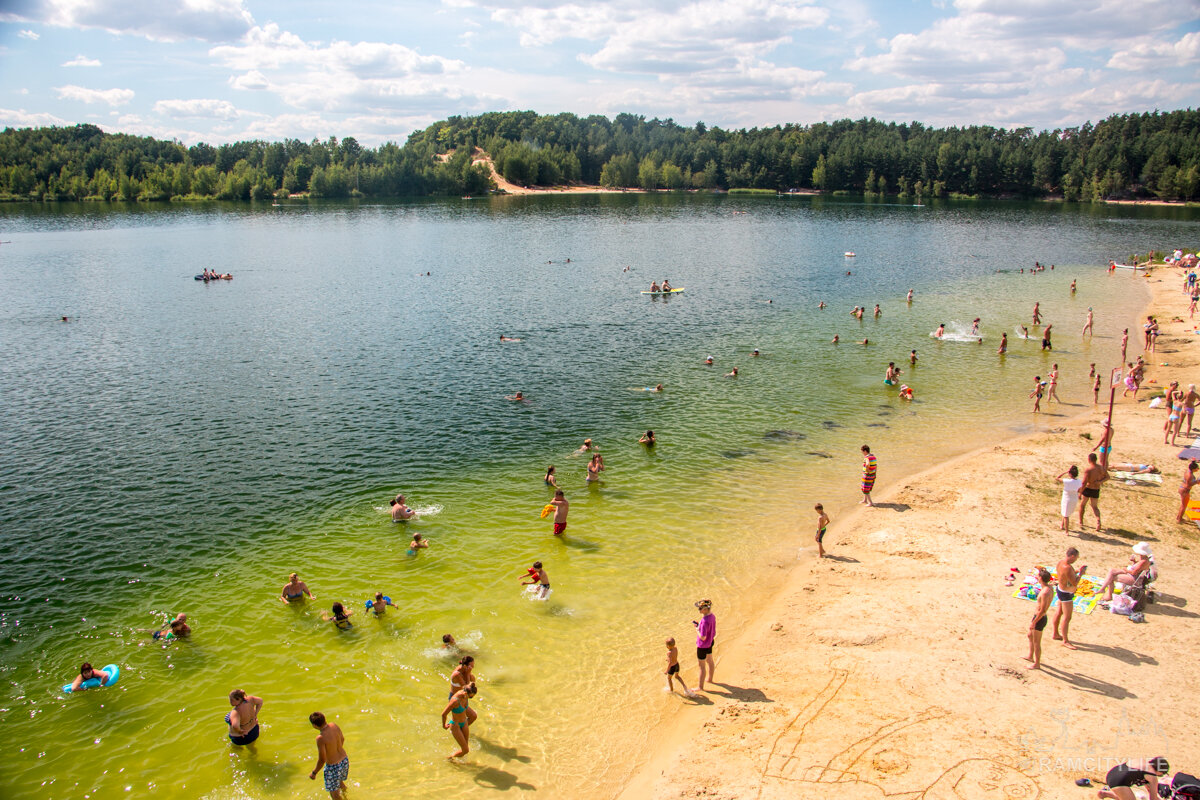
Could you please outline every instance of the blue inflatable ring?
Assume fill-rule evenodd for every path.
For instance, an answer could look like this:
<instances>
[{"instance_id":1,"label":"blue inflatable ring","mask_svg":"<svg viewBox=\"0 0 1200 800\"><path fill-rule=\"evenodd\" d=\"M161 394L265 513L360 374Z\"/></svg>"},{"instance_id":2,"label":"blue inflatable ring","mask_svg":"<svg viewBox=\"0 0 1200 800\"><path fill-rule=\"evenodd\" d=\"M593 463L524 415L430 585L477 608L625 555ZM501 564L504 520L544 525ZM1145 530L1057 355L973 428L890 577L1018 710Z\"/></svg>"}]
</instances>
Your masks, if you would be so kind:
<instances>
[{"instance_id":1,"label":"blue inflatable ring","mask_svg":"<svg viewBox=\"0 0 1200 800\"><path fill-rule=\"evenodd\" d=\"M110 687L114 685L119 681L120 675L120 668L115 664L110 664L104 667L102 671L109 673L110 677L107 681L102 684L100 678L93 678L82 682L80 689L89 689L102 687ZM71 693L73 690L73 683L67 683L62 688L65 693Z\"/></svg>"}]
</instances>

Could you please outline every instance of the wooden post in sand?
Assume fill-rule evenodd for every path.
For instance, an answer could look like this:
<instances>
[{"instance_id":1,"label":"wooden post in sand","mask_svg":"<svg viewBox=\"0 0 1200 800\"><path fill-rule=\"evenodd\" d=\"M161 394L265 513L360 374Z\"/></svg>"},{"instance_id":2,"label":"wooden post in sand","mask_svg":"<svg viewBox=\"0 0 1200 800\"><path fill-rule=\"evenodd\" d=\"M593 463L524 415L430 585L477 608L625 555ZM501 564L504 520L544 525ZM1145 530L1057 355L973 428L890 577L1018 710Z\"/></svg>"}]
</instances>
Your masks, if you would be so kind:
<instances>
[{"instance_id":1,"label":"wooden post in sand","mask_svg":"<svg viewBox=\"0 0 1200 800\"><path fill-rule=\"evenodd\" d=\"M1116 388L1122 383L1121 366L1113 369L1110 378L1110 400L1108 408L1106 426L1108 430L1111 430ZM1107 471L1108 467L1109 454L1111 453L1111 436L1110 436L1108 445L1102 449L1100 457L1101 466Z\"/></svg>"}]
</instances>

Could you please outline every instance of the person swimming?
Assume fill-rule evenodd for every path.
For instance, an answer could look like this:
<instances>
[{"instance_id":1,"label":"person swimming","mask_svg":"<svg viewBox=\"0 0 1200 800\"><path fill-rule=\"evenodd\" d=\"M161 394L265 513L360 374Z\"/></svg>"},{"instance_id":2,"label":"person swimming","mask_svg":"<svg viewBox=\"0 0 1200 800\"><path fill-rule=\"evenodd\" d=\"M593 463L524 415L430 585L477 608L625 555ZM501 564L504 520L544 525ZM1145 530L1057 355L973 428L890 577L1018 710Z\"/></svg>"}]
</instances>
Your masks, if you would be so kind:
<instances>
[{"instance_id":1,"label":"person swimming","mask_svg":"<svg viewBox=\"0 0 1200 800\"><path fill-rule=\"evenodd\" d=\"M555 472L555 467L551 464L547 469L544 479L545 484L553 488L557 488Z\"/></svg>"},{"instance_id":2,"label":"person swimming","mask_svg":"<svg viewBox=\"0 0 1200 800\"><path fill-rule=\"evenodd\" d=\"M353 614L353 610L346 610L341 602L334 602L331 607L331 613L327 612L322 612L322 620L332 622L340 630L350 630L353 626L349 617Z\"/></svg>"},{"instance_id":3,"label":"person swimming","mask_svg":"<svg viewBox=\"0 0 1200 800\"><path fill-rule=\"evenodd\" d=\"M414 533L407 552L408 555L416 555L417 551L429 547L428 541L424 540L420 533Z\"/></svg>"},{"instance_id":4,"label":"person swimming","mask_svg":"<svg viewBox=\"0 0 1200 800\"><path fill-rule=\"evenodd\" d=\"M298 574L294 572L290 574L288 583L283 588L280 598L284 604L303 599L306 595L310 600L316 598L309 589L306 583L298 579Z\"/></svg>"},{"instance_id":5,"label":"person swimming","mask_svg":"<svg viewBox=\"0 0 1200 800\"><path fill-rule=\"evenodd\" d=\"M656 440L653 430L647 430L645 434L639 439L639 443L649 446L655 446Z\"/></svg>"}]
</instances>

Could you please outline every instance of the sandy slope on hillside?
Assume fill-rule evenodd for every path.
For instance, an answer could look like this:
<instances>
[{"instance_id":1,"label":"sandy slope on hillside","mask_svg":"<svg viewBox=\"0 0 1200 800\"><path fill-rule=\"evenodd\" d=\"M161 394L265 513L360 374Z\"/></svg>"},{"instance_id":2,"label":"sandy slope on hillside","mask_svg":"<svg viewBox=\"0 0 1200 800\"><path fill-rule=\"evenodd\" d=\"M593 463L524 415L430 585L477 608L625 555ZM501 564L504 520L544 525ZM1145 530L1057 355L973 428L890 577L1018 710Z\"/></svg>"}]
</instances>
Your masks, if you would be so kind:
<instances>
[{"instance_id":1,"label":"sandy slope on hillside","mask_svg":"<svg viewBox=\"0 0 1200 800\"><path fill-rule=\"evenodd\" d=\"M968 455L924 473L894 482L876 499L880 506L834 521L825 543L833 559L817 560L814 549L793 572L787 587L736 641L718 641L717 685L700 703L680 699L681 709L654 732L658 745L622 793L622 798L971 798L1094 798L1095 789L1077 789L1073 780L1085 774L1095 781L1122 759L1164 754L1176 769L1200 771L1200 726L1188 686L1200 684L1200 573L1197 526L1174 523L1182 463L1162 440L1164 412L1117 398L1115 460L1155 463L1165 472L1162 486L1107 482L1100 498L1106 529L1081 533L1076 521L1068 538L1059 529L1059 473L1072 463L1083 466L1103 418L1082 375L1059 387L1068 404L1049 408L1062 424L1048 432ZM1070 652L1045 634L1044 672L1026 670L1026 633L1034 604L1014 597L1004 581L1010 567L1054 566L1068 545L1077 545L1092 574L1125 564L1136 541L1150 542L1161 570L1159 602L1149 607L1142 626L1100 609L1073 619L1072 636L1080 649ZM1190 323L1166 323L1149 374L1161 386L1174 376L1185 384L1198 379L1198 340ZM1177 270L1160 269L1148 280L1155 292L1152 307L1164 320L1187 312ZM695 686L696 662L689 648L681 647L685 678ZM810 518L811 499L797 496L799 518Z\"/></svg>"}]
</instances>

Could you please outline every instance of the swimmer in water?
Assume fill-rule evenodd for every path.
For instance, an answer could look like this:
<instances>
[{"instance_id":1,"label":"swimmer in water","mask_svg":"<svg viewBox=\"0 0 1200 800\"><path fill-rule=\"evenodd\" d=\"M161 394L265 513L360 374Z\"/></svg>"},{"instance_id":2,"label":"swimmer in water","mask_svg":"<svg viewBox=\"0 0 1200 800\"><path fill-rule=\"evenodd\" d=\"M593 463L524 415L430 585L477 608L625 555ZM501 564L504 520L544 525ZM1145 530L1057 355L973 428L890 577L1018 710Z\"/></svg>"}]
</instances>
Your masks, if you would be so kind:
<instances>
[{"instance_id":1,"label":"swimmer in water","mask_svg":"<svg viewBox=\"0 0 1200 800\"><path fill-rule=\"evenodd\" d=\"M753 357L757 357L760 356L760 352L758 349L754 349L750 355Z\"/></svg>"},{"instance_id":2,"label":"swimmer in water","mask_svg":"<svg viewBox=\"0 0 1200 800\"><path fill-rule=\"evenodd\" d=\"M80 674L76 676L71 685L71 691L80 691L83 683L88 680L97 679L103 684L110 680L111 676L106 670L95 670L90 663L85 662L81 665Z\"/></svg>"},{"instance_id":3,"label":"swimmer in water","mask_svg":"<svg viewBox=\"0 0 1200 800\"><path fill-rule=\"evenodd\" d=\"M282 603L287 604L292 601L301 600L305 595L311 600L316 599L305 582L299 580L297 573L294 572L289 575L289 581L283 588L280 598Z\"/></svg>"},{"instance_id":4,"label":"swimmer in water","mask_svg":"<svg viewBox=\"0 0 1200 800\"><path fill-rule=\"evenodd\" d=\"M939 339L943 338L945 327L945 323L941 323L935 332L935 338Z\"/></svg>"},{"instance_id":5,"label":"swimmer in water","mask_svg":"<svg viewBox=\"0 0 1200 800\"><path fill-rule=\"evenodd\" d=\"M704 362L705 365L713 365L713 357L711 356L707 356Z\"/></svg>"},{"instance_id":6,"label":"swimmer in water","mask_svg":"<svg viewBox=\"0 0 1200 800\"><path fill-rule=\"evenodd\" d=\"M555 467L551 464L547 469L544 479L545 484L553 488L557 488L555 472Z\"/></svg>"},{"instance_id":7,"label":"swimmer in water","mask_svg":"<svg viewBox=\"0 0 1200 800\"><path fill-rule=\"evenodd\" d=\"M500 342L519 342L523 340L520 338L508 337L502 334L500 336Z\"/></svg>"},{"instance_id":8,"label":"swimmer in water","mask_svg":"<svg viewBox=\"0 0 1200 800\"><path fill-rule=\"evenodd\" d=\"M1001 339L999 348L997 352L1001 355L1006 354L1008 345L1006 332L1004 332Z\"/></svg>"},{"instance_id":9,"label":"swimmer in water","mask_svg":"<svg viewBox=\"0 0 1200 800\"><path fill-rule=\"evenodd\" d=\"M974 336L978 336L979 332L980 318L976 317L973 321L972 327L970 335Z\"/></svg>"},{"instance_id":10,"label":"swimmer in water","mask_svg":"<svg viewBox=\"0 0 1200 800\"><path fill-rule=\"evenodd\" d=\"M647 430L645 434L639 439L639 443L652 447L656 444L656 439L653 430Z\"/></svg>"},{"instance_id":11,"label":"swimmer in water","mask_svg":"<svg viewBox=\"0 0 1200 800\"><path fill-rule=\"evenodd\" d=\"M401 522L417 518L417 513L405 505L405 499L402 494L398 494L391 502L391 514L393 522Z\"/></svg>"},{"instance_id":12,"label":"swimmer in water","mask_svg":"<svg viewBox=\"0 0 1200 800\"><path fill-rule=\"evenodd\" d=\"M428 541L424 540L420 533L414 533L408 549L409 554L415 555L417 550L430 547Z\"/></svg>"},{"instance_id":13,"label":"swimmer in water","mask_svg":"<svg viewBox=\"0 0 1200 800\"><path fill-rule=\"evenodd\" d=\"M824 301L820 301L818 307L819 309L823 309L826 308L826 304ZM66 319L65 317L64 320Z\"/></svg>"},{"instance_id":14,"label":"swimmer in water","mask_svg":"<svg viewBox=\"0 0 1200 800\"><path fill-rule=\"evenodd\" d=\"M538 585L537 596L541 599L545 599L549 592L550 588L550 584L548 574L544 568L541 561L535 561L531 569L528 573L530 580L521 582L521 586L527 586Z\"/></svg>"},{"instance_id":15,"label":"swimmer in water","mask_svg":"<svg viewBox=\"0 0 1200 800\"><path fill-rule=\"evenodd\" d=\"M388 606L395 607L389 598L385 598L382 592L376 592L373 600L371 604L371 608L374 614L378 617L384 615Z\"/></svg>"},{"instance_id":16,"label":"swimmer in water","mask_svg":"<svg viewBox=\"0 0 1200 800\"><path fill-rule=\"evenodd\" d=\"M881 314L881 310L879 304L875 304L874 308L873 313L874 318L879 318Z\"/></svg>"},{"instance_id":17,"label":"swimmer in water","mask_svg":"<svg viewBox=\"0 0 1200 800\"><path fill-rule=\"evenodd\" d=\"M1076 280L1072 280L1070 287L1070 291L1073 296L1077 290L1077 285Z\"/></svg>"},{"instance_id":18,"label":"swimmer in water","mask_svg":"<svg viewBox=\"0 0 1200 800\"><path fill-rule=\"evenodd\" d=\"M602 457L599 453L593 455L587 467L587 476L585 481L589 483L599 481L599 473L605 470Z\"/></svg>"},{"instance_id":19,"label":"swimmer in water","mask_svg":"<svg viewBox=\"0 0 1200 800\"><path fill-rule=\"evenodd\" d=\"M900 373L900 369L896 368L894 362L889 362L888 366L885 372L885 377L884 382L889 385L892 385L897 379Z\"/></svg>"},{"instance_id":20,"label":"swimmer in water","mask_svg":"<svg viewBox=\"0 0 1200 800\"><path fill-rule=\"evenodd\" d=\"M910 351L909 359L912 366L916 366L918 361L917 351L914 349Z\"/></svg>"},{"instance_id":21,"label":"swimmer in water","mask_svg":"<svg viewBox=\"0 0 1200 800\"><path fill-rule=\"evenodd\" d=\"M913 301L913 297L914 291L910 288L907 293L907 303L911 304Z\"/></svg>"},{"instance_id":22,"label":"swimmer in water","mask_svg":"<svg viewBox=\"0 0 1200 800\"><path fill-rule=\"evenodd\" d=\"M664 388L663 384L658 384L652 389L650 391L657 393L663 392Z\"/></svg>"},{"instance_id":23,"label":"swimmer in water","mask_svg":"<svg viewBox=\"0 0 1200 800\"><path fill-rule=\"evenodd\" d=\"M1022 338L1026 339L1030 338L1029 332L1027 326L1021 325L1022 334Z\"/></svg>"},{"instance_id":24,"label":"swimmer in water","mask_svg":"<svg viewBox=\"0 0 1200 800\"><path fill-rule=\"evenodd\" d=\"M859 343L864 346L869 345L869 338L865 338L860 342Z\"/></svg>"},{"instance_id":25,"label":"swimmer in water","mask_svg":"<svg viewBox=\"0 0 1200 800\"><path fill-rule=\"evenodd\" d=\"M170 622L168 626L153 633L153 639L157 640L162 639L166 640L182 638L191 634L191 628L187 624L187 617L186 613L179 613L177 617Z\"/></svg>"},{"instance_id":26,"label":"swimmer in water","mask_svg":"<svg viewBox=\"0 0 1200 800\"><path fill-rule=\"evenodd\" d=\"M1040 302L1035 302L1032 314L1032 324L1036 326L1036 325L1040 324L1041 319L1040 310Z\"/></svg>"},{"instance_id":27,"label":"swimmer in water","mask_svg":"<svg viewBox=\"0 0 1200 800\"><path fill-rule=\"evenodd\" d=\"M447 633L442 636L442 649L455 653L459 652L461 650L452 634Z\"/></svg>"},{"instance_id":28,"label":"swimmer in water","mask_svg":"<svg viewBox=\"0 0 1200 800\"><path fill-rule=\"evenodd\" d=\"M516 402L524 402L525 400L522 391L518 391L513 395L508 395L505 399Z\"/></svg>"},{"instance_id":29,"label":"swimmer in water","mask_svg":"<svg viewBox=\"0 0 1200 800\"><path fill-rule=\"evenodd\" d=\"M576 451L576 454L580 454L599 449L593 446L592 438L586 438L580 448Z\"/></svg>"},{"instance_id":30,"label":"swimmer in water","mask_svg":"<svg viewBox=\"0 0 1200 800\"><path fill-rule=\"evenodd\" d=\"M331 612L322 612L322 620L333 623L339 630L350 630L353 626L349 618L354 612L351 610L346 610L340 602L334 602L331 607Z\"/></svg>"},{"instance_id":31,"label":"swimmer in water","mask_svg":"<svg viewBox=\"0 0 1200 800\"><path fill-rule=\"evenodd\" d=\"M732 378L738 378L738 369L735 365L730 373L728 373L723 377Z\"/></svg>"},{"instance_id":32,"label":"swimmer in water","mask_svg":"<svg viewBox=\"0 0 1200 800\"><path fill-rule=\"evenodd\" d=\"M831 341L831 343L836 344L838 344L840 339L839 335L835 333L835 335Z\"/></svg>"}]
</instances>

